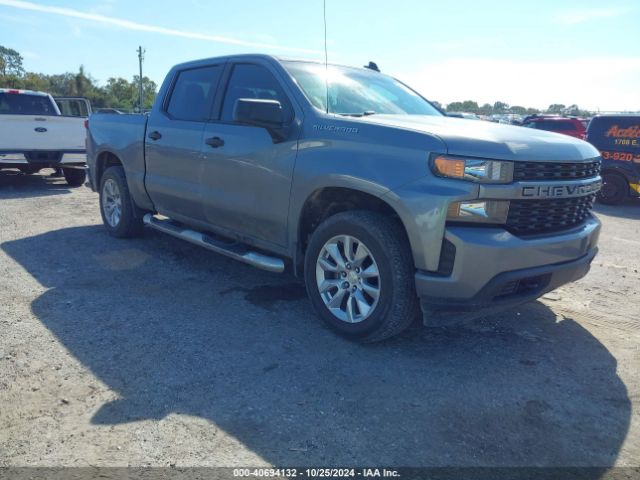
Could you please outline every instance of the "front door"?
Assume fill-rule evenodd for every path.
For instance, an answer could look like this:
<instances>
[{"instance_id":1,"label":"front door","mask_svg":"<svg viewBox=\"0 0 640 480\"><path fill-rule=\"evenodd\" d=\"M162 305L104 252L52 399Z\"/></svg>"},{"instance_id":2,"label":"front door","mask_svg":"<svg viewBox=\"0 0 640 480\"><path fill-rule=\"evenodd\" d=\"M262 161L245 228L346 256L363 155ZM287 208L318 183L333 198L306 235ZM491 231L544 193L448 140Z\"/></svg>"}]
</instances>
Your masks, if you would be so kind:
<instances>
[{"instance_id":1,"label":"front door","mask_svg":"<svg viewBox=\"0 0 640 480\"><path fill-rule=\"evenodd\" d=\"M294 126L295 113L290 100L276 75L267 64L251 63L239 63L233 65L224 97L219 121L213 121L205 125L202 150L202 188L204 215L209 223L214 224L237 235L268 242L280 246L285 246L287 242L287 225L290 189L297 150L297 130ZM233 123L233 111L236 101L242 98L279 100L285 113L285 138L274 138L267 129Z\"/></svg>"}]
</instances>

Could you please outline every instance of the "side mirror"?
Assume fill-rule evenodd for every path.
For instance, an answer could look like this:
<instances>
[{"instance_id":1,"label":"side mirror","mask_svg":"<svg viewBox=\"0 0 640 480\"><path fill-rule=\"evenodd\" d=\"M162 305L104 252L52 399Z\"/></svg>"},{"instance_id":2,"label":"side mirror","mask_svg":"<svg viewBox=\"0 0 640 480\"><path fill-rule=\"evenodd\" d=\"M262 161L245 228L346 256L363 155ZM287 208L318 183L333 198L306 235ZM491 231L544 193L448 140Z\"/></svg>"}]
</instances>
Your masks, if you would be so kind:
<instances>
[{"instance_id":1,"label":"side mirror","mask_svg":"<svg viewBox=\"0 0 640 480\"><path fill-rule=\"evenodd\" d=\"M284 123L284 115L281 103L277 100L263 99L241 99L236 100L233 113L233 119L235 122L262 127L269 129L279 129L283 127Z\"/></svg>"}]
</instances>

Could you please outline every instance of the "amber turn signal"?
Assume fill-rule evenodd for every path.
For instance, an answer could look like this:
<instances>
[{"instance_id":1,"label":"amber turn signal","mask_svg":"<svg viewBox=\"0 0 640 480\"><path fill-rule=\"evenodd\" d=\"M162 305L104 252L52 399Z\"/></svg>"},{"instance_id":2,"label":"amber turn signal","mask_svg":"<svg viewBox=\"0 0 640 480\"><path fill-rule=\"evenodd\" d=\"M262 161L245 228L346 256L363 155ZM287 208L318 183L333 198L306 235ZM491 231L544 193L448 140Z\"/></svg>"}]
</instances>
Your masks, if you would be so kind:
<instances>
[{"instance_id":1,"label":"amber turn signal","mask_svg":"<svg viewBox=\"0 0 640 480\"><path fill-rule=\"evenodd\" d=\"M437 172L441 175L446 177L459 178L464 178L465 170L465 161L462 159L449 158L442 156L437 156L434 161L434 165Z\"/></svg>"}]
</instances>

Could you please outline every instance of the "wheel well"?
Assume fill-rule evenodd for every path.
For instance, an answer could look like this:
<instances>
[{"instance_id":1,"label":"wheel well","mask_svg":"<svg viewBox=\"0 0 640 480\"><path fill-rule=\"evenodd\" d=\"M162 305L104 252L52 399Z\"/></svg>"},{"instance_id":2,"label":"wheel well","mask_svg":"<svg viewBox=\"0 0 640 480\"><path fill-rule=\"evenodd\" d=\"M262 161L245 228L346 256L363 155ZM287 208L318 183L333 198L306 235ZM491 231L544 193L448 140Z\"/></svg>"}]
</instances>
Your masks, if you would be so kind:
<instances>
[{"instance_id":1,"label":"wheel well","mask_svg":"<svg viewBox=\"0 0 640 480\"><path fill-rule=\"evenodd\" d=\"M99 188L100 183L102 175L106 169L112 166L122 166L122 163L119 158L110 152L104 152L99 155L97 159L96 180L96 188Z\"/></svg>"},{"instance_id":2,"label":"wheel well","mask_svg":"<svg viewBox=\"0 0 640 480\"><path fill-rule=\"evenodd\" d=\"M299 260L302 261L310 238L315 229L327 218L341 212L353 210L364 210L378 212L399 219L398 215L392 207L378 197L361 191L346 188L330 187L316 190L308 198L304 204L300 218L298 236ZM404 225L400 222L405 233Z\"/></svg>"}]
</instances>

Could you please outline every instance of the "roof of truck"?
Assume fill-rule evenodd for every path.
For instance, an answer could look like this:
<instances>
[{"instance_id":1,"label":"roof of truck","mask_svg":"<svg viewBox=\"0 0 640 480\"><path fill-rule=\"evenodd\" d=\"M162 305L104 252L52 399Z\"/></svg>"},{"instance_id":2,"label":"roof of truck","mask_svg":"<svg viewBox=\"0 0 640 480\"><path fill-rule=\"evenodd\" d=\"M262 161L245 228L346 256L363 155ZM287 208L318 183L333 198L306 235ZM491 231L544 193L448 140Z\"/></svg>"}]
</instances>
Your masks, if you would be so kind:
<instances>
[{"instance_id":1,"label":"roof of truck","mask_svg":"<svg viewBox=\"0 0 640 480\"><path fill-rule=\"evenodd\" d=\"M215 60L216 61L241 60L260 59L273 60L277 62L299 62L312 63L324 65L324 61L305 58L285 57L277 56L266 54L236 54L234 55L230 55L215 57L203 58L182 63L174 66L173 68L181 68L198 65ZM337 66L367 70L371 70L364 67L360 67L333 63L329 62L328 65L333 66Z\"/></svg>"}]
</instances>

